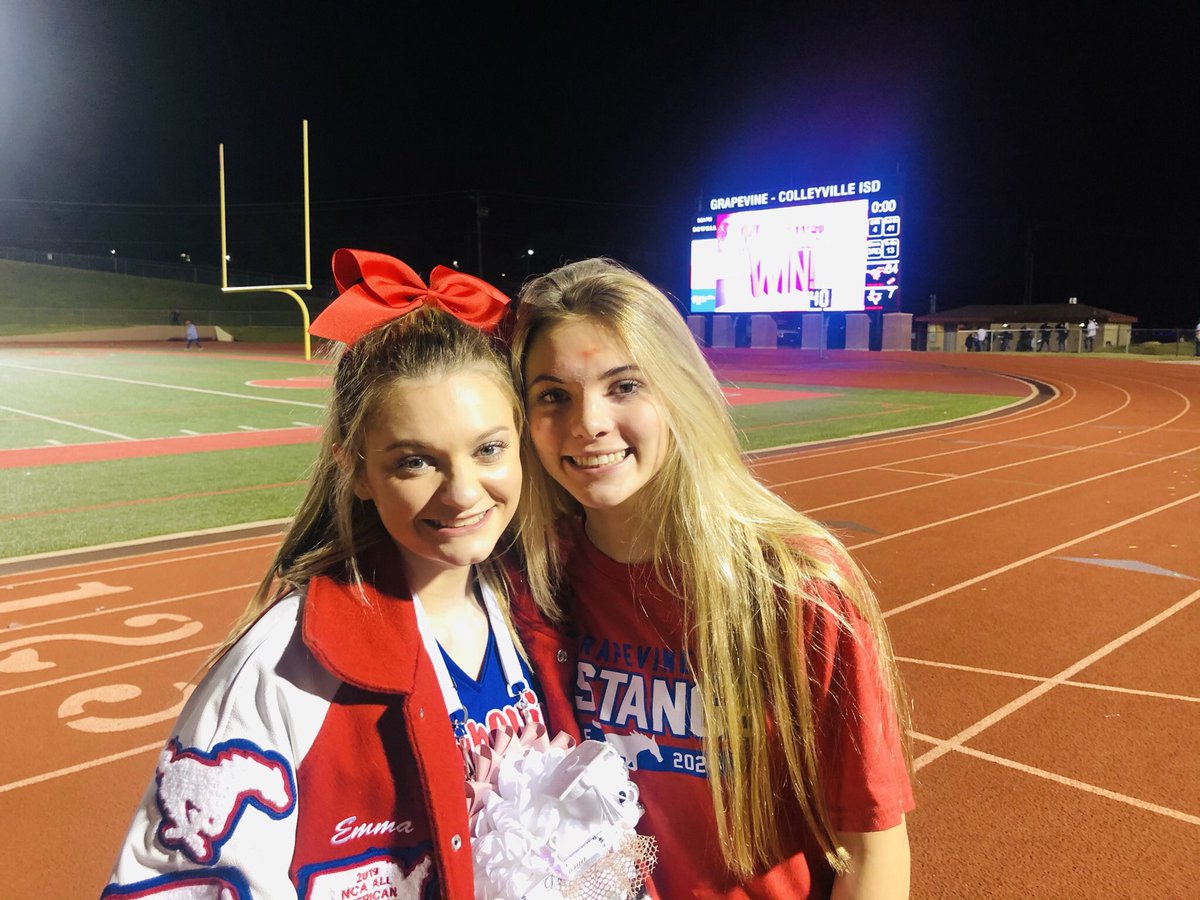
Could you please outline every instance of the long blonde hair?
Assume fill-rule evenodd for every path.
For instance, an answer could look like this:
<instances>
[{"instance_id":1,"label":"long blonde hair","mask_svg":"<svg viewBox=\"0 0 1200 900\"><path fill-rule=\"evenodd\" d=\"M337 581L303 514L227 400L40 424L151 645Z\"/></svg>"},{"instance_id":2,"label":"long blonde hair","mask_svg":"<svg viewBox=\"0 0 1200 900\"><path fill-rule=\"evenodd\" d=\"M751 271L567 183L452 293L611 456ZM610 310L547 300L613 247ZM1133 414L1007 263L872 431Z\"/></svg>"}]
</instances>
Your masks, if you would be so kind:
<instances>
[{"instance_id":1,"label":"long blonde hair","mask_svg":"<svg viewBox=\"0 0 1200 900\"><path fill-rule=\"evenodd\" d=\"M474 368L491 378L510 402L517 431L523 430L524 411L508 376L507 364L486 335L441 310L423 306L364 335L351 346L339 345L335 353L336 364L318 457L310 470L310 485L274 559L248 605L206 665L212 665L276 601L317 574L338 573L359 587L359 596L366 602L358 556L364 551L390 539L372 503L358 498L353 490L362 472L365 436L399 382L443 377ZM493 557L476 567L480 576L495 591L507 619L508 584L501 565Z\"/></svg>"},{"instance_id":2,"label":"long blonde hair","mask_svg":"<svg viewBox=\"0 0 1200 900\"><path fill-rule=\"evenodd\" d=\"M660 470L643 489L638 507L662 512L644 538L653 548L653 567L660 584L680 600L686 635L684 650L701 694L707 735L704 750L719 835L730 871L744 878L777 863L785 854L777 824L778 788L761 774L775 770L771 762L782 749L787 785L808 826L834 869L844 872L848 857L839 844L823 799L809 674L802 640L804 604L826 605L814 588L821 582L832 586L861 614L875 639L881 679L903 719L903 699L891 649L877 602L865 579L838 539L819 523L794 510L756 480L743 461L727 405L716 380L671 301L642 277L609 260L593 259L564 266L525 285L519 299L511 362L517 388L524 397L525 360L539 334L559 323L584 321L605 329L622 342L641 371L666 422L672 445ZM562 519L579 515L582 507L544 471L526 433L522 442L526 473L519 515L529 584L539 605L549 616L558 616L563 562L557 539ZM830 609L841 624L848 625L840 610Z\"/></svg>"}]
</instances>

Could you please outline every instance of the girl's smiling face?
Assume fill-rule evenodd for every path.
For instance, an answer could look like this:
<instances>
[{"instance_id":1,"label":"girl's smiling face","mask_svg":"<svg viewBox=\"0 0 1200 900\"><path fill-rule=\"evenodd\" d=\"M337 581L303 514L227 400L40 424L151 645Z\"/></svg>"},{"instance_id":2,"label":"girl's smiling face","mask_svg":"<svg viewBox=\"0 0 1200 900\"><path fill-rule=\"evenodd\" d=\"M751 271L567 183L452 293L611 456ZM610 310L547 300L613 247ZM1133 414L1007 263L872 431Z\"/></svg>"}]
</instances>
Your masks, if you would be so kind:
<instances>
[{"instance_id":1,"label":"girl's smiling face","mask_svg":"<svg viewBox=\"0 0 1200 900\"><path fill-rule=\"evenodd\" d=\"M516 511L521 481L517 431L510 399L484 371L469 369L436 379L399 381L366 433L361 470L354 491L360 499L373 501L380 518L402 556L411 587L415 589L448 570L466 568L487 559Z\"/></svg>"},{"instance_id":2,"label":"girl's smiling face","mask_svg":"<svg viewBox=\"0 0 1200 900\"><path fill-rule=\"evenodd\" d=\"M610 330L582 318L546 327L532 341L525 363L526 404L530 439L545 470L589 512L589 519L605 519L612 525L635 514L637 495L661 468L669 448L669 431L661 410L627 348Z\"/></svg>"}]
</instances>

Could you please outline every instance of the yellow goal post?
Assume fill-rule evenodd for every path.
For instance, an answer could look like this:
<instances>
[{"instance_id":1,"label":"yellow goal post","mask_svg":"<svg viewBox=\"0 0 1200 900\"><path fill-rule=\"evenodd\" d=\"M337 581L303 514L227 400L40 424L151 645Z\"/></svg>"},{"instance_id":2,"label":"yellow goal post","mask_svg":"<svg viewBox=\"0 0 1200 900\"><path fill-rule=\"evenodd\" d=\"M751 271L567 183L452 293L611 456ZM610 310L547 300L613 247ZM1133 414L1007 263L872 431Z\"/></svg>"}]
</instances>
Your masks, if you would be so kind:
<instances>
[{"instance_id":1,"label":"yellow goal post","mask_svg":"<svg viewBox=\"0 0 1200 900\"><path fill-rule=\"evenodd\" d=\"M305 359L311 360L311 342L309 333L310 315L306 303L296 290L312 291L311 272L310 187L309 182L308 121L302 120L302 131L304 254L305 264L304 283L298 284L251 285L230 287L228 281L228 260L224 145L219 143L218 154L221 257L222 293L278 292L291 296L300 307L303 323L303 335Z\"/></svg>"}]
</instances>

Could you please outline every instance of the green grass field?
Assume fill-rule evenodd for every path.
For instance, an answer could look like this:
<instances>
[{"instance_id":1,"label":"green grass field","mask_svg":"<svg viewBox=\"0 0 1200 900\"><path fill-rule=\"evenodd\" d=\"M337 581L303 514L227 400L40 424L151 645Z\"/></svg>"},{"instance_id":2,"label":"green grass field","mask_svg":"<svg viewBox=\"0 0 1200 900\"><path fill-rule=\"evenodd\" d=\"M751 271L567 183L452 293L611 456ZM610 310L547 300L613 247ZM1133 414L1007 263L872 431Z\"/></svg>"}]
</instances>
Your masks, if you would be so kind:
<instances>
[{"instance_id":1,"label":"green grass field","mask_svg":"<svg viewBox=\"0 0 1200 900\"><path fill-rule=\"evenodd\" d=\"M744 449L752 451L809 442L835 439L873 432L912 427L986 412L1013 401L1011 397L855 388L832 388L821 386L739 383L738 387L818 393L836 393L835 397L806 397L790 401L733 406L734 420L740 430Z\"/></svg>"},{"instance_id":2,"label":"green grass field","mask_svg":"<svg viewBox=\"0 0 1200 900\"><path fill-rule=\"evenodd\" d=\"M227 345L220 350L186 352L178 345L154 351L73 347L49 349L0 347L0 558L287 517L299 503L317 446L312 442L163 454L163 447L178 448L178 442L135 443L154 439L185 438L188 448L208 434L248 443L321 423L325 391L318 387L281 387L290 379L309 379L327 374L326 367L292 358L239 354ZM733 406L748 451L934 422L982 412L1012 401L1007 397L796 386L739 384L737 389L760 388L797 393L797 399ZM45 464L47 453L135 453L127 458ZM805 397L805 391L836 394L832 397Z\"/></svg>"}]
</instances>

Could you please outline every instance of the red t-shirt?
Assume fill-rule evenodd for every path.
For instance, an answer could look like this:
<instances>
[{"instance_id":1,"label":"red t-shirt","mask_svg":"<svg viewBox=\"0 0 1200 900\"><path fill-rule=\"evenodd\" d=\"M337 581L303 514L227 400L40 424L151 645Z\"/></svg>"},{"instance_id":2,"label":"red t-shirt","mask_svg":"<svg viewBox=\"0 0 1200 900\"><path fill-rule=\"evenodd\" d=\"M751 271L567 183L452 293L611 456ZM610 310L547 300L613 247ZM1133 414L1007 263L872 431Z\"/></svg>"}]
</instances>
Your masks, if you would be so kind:
<instances>
[{"instance_id":1,"label":"red t-shirt","mask_svg":"<svg viewBox=\"0 0 1200 900\"><path fill-rule=\"evenodd\" d=\"M564 573L575 594L571 612L579 634L578 674L573 702L585 737L609 742L626 759L646 810L638 830L658 838L659 862L653 874L656 891L666 900L695 897L754 898L829 897L834 875L797 809L780 805L779 829L789 857L763 875L741 884L727 872L719 843L703 755L703 713L696 687L683 658L682 620L677 601L660 588L650 564L625 565L605 556L578 530L573 541ZM888 693L881 688L871 633L856 611L830 586L823 596L851 624L848 630L829 612L811 603L804 610L804 632L818 738L819 763L828 812L835 830L854 832L880 831L897 825L914 804L897 723Z\"/></svg>"}]
</instances>

